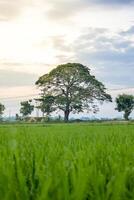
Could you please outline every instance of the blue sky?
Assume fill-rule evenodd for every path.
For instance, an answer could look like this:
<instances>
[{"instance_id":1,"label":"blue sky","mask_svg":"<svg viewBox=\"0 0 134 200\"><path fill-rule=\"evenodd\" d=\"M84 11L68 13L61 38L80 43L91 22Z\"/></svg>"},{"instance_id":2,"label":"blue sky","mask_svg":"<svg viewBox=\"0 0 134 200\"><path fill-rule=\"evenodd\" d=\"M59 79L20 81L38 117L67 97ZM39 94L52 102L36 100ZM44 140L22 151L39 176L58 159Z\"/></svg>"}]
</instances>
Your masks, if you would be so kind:
<instances>
[{"instance_id":1,"label":"blue sky","mask_svg":"<svg viewBox=\"0 0 134 200\"><path fill-rule=\"evenodd\" d=\"M7 108L5 114L7 116L10 110L13 115L19 110L19 103L23 98L13 99L17 96L25 96L36 95L39 91L35 88L34 83L40 75L46 73L59 64L69 62L79 62L90 67L91 68L91 72L101 81L105 84L111 94L114 98L121 93L125 93L134 94L134 79L133 77L134 71L134 1L132 0L76 0L17 0L0 0L0 84L0 101L6 104ZM114 110L115 105L104 104L101 108L97 116L101 117L111 117L122 116ZM114 91L110 91L111 88L119 89ZM120 88L127 88L129 89L120 90Z\"/></svg>"}]
</instances>

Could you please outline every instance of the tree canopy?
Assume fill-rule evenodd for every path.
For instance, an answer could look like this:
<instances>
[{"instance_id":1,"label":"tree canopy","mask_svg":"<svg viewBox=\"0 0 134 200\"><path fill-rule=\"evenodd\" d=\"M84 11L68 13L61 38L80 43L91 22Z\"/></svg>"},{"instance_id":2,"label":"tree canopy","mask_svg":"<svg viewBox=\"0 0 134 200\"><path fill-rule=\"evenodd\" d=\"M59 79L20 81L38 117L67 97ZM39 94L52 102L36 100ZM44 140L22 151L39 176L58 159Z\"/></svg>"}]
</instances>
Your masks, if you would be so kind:
<instances>
[{"instance_id":1,"label":"tree canopy","mask_svg":"<svg viewBox=\"0 0 134 200\"><path fill-rule=\"evenodd\" d=\"M25 117L26 117L31 114L34 109L34 107L35 106L31 105L32 100L28 100L30 101L25 101L21 102L20 114L21 112L24 118Z\"/></svg>"},{"instance_id":2,"label":"tree canopy","mask_svg":"<svg viewBox=\"0 0 134 200\"><path fill-rule=\"evenodd\" d=\"M124 112L124 118L125 120L129 120L129 116L133 110L134 108L134 97L133 95L121 94L123 95L119 95L116 99L116 103L117 105L116 110L118 110L120 112Z\"/></svg>"},{"instance_id":3,"label":"tree canopy","mask_svg":"<svg viewBox=\"0 0 134 200\"><path fill-rule=\"evenodd\" d=\"M93 110L95 112L97 111L96 106L94 103L97 101L103 102L104 101L112 101L112 99L110 95L106 93L106 89L104 85L99 81L94 77L96 76L91 75L90 70L89 68L81 64L77 63L69 63L61 65L58 66L49 73L44 75L40 77L36 83L41 89L43 92L44 96L46 95L50 95L54 97L55 101L56 108L63 111L64 113L64 118L67 122L69 118L69 114L72 112L77 112L77 113L85 111L89 111Z\"/></svg>"},{"instance_id":4,"label":"tree canopy","mask_svg":"<svg viewBox=\"0 0 134 200\"><path fill-rule=\"evenodd\" d=\"M1 118L5 109L5 106L4 105L0 103L0 118Z\"/></svg>"},{"instance_id":5,"label":"tree canopy","mask_svg":"<svg viewBox=\"0 0 134 200\"><path fill-rule=\"evenodd\" d=\"M37 107L39 109L40 109L43 114L43 118L46 113L47 117L49 116L51 112L55 111L54 103L54 99L55 100L53 96L49 95L44 96L43 94L41 97L41 98L36 99L37 102L38 100L39 104Z\"/></svg>"}]
</instances>

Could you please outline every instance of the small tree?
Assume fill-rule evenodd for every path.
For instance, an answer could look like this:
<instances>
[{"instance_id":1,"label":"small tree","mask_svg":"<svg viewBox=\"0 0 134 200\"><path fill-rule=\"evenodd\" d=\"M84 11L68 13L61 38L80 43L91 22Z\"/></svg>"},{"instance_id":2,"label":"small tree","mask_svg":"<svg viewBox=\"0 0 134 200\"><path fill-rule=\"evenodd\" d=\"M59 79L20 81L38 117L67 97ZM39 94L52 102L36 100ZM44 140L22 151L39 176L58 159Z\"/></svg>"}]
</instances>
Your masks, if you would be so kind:
<instances>
[{"instance_id":1,"label":"small tree","mask_svg":"<svg viewBox=\"0 0 134 200\"><path fill-rule=\"evenodd\" d=\"M50 95L54 96L56 109L62 110L64 113L64 120L67 122L69 119L69 114L72 112L78 112L76 113L87 111L96 110L96 105L95 107L94 102L96 102L96 100L101 102L106 101L112 101L112 99L110 95L106 93L106 89L105 86L92 75L90 74L90 70L89 68L78 63L69 63L61 65L58 66L49 73L44 75L40 77L36 83L39 87L41 87L44 93L44 96Z\"/></svg>"},{"instance_id":2,"label":"small tree","mask_svg":"<svg viewBox=\"0 0 134 200\"><path fill-rule=\"evenodd\" d=\"M121 94L123 95L119 95L116 99L116 103L117 105L116 110L118 110L120 112L124 112L124 118L125 120L129 120L129 116L133 110L134 108L134 97L133 95Z\"/></svg>"},{"instance_id":3,"label":"small tree","mask_svg":"<svg viewBox=\"0 0 134 200\"><path fill-rule=\"evenodd\" d=\"M15 116L16 121L20 121L21 119L21 118L17 112Z\"/></svg>"},{"instance_id":4,"label":"small tree","mask_svg":"<svg viewBox=\"0 0 134 200\"><path fill-rule=\"evenodd\" d=\"M2 118L2 116L5 109L5 106L4 105L0 103L0 121Z\"/></svg>"},{"instance_id":5,"label":"small tree","mask_svg":"<svg viewBox=\"0 0 134 200\"><path fill-rule=\"evenodd\" d=\"M39 108L41 111L43 115L44 118L45 113L48 118L50 114L50 113L54 111L55 111L54 104L54 100L55 100L53 96L49 95L44 96L43 94L41 97L41 98L35 100L40 102L38 107L36 108Z\"/></svg>"},{"instance_id":6,"label":"small tree","mask_svg":"<svg viewBox=\"0 0 134 200\"><path fill-rule=\"evenodd\" d=\"M31 113L32 113L34 109L34 105L31 105L32 100L28 100L30 101L25 101L21 102L21 107L20 112L23 116L24 117L29 117L27 116L31 115Z\"/></svg>"}]
</instances>

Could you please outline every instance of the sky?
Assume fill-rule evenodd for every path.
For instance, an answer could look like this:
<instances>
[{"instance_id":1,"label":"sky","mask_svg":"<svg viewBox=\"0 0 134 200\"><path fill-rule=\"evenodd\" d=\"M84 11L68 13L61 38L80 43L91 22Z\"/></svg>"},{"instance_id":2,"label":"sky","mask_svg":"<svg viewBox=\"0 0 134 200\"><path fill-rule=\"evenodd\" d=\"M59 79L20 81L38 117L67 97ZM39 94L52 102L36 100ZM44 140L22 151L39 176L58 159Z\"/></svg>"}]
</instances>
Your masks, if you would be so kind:
<instances>
[{"instance_id":1,"label":"sky","mask_svg":"<svg viewBox=\"0 0 134 200\"><path fill-rule=\"evenodd\" d=\"M19 112L19 105L20 101L30 98L31 96L35 97L39 92L34 83L38 78L40 76L47 73L59 64L70 62L79 62L87 66L91 69L91 73L95 75L97 79L103 82L108 90L107 90L114 98L119 94L125 93L134 94L134 77L133 79L134 70L134 0L49 0L0 0L0 102L4 103L6 106L5 116L12 115ZM105 104L100 107L100 112L95 116L100 117L119 117L123 115L114 110L116 104L112 103L113 104ZM130 116L134 118L134 113Z\"/></svg>"}]
</instances>

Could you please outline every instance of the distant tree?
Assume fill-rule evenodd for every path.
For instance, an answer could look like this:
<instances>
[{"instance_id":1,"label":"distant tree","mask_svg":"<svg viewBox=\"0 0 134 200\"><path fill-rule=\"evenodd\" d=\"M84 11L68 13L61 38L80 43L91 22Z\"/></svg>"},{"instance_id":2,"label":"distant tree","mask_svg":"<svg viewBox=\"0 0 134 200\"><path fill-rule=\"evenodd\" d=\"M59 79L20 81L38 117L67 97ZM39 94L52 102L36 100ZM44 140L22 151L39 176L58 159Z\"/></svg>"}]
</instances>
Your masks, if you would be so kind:
<instances>
[{"instance_id":1,"label":"distant tree","mask_svg":"<svg viewBox=\"0 0 134 200\"><path fill-rule=\"evenodd\" d=\"M21 107L20 112L23 116L24 117L29 117L27 116L31 115L31 113L32 113L34 109L34 105L31 105L32 100L28 100L30 101L25 101L21 102Z\"/></svg>"},{"instance_id":2,"label":"distant tree","mask_svg":"<svg viewBox=\"0 0 134 200\"><path fill-rule=\"evenodd\" d=\"M58 115L58 120L59 122L63 120L62 119L61 115Z\"/></svg>"},{"instance_id":3,"label":"distant tree","mask_svg":"<svg viewBox=\"0 0 134 200\"><path fill-rule=\"evenodd\" d=\"M39 101L39 104L37 108L40 109L43 115L44 118L45 115L45 113L48 118L50 114L50 113L54 111L55 111L54 104L54 97L50 95L45 95L47 96L42 95L41 98L36 99L36 101Z\"/></svg>"},{"instance_id":4,"label":"distant tree","mask_svg":"<svg viewBox=\"0 0 134 200\"><path fill-rule=\"evenodd\" d=\"M0 119L2 119L2 116L5 109L5 106L4 105L0 103Z\"/></svg>"},{"instance_id":5,"label":"distant tree","mask_svg":"<svg viewBox=\"0 0 134 200\"><path fill-rule=\"evenodd\" d=\"M21 120L21 116L20 118L19 114L16 113L15 117L16 121L20 121Z\"/></svg>"},{"instance_id":6,"label":"distant tree","mask_svg":"<svg viewBox=\"0 0 134 200\"><path fill-rule=\"evenodd\" d=\"M46 96L50 95L54 97L56 109L62 110L64 113L64 120L68 122L70 112L75 112L79 113L80 112L92 110L92 109L96 111L96 106L94 105L94 101L112 101L112 99L110 95L105 92L106 89L102 83L98 81L95 77L90 74L90 70L89 68L78 63L70 63L66 64L60 65L58 67L54 69L49 73L42 76L39 79L36 83L42 90L44 94L44 96Z\"/></svg>"},{"instance_id":7,"label":"distant tree","mask_svg":"<svg viewBox=\"0 0 134 200\"><path fill-rule=\"evenodd\" d=\"M133 95L121 94L123 95L119 95L116 99L116 103L117 105L116 110L118 110L120 112L124 112L124 118L125 120L129 120L129 116L133 110L134 108L134 97Z\"/></svg>"}]
</instances>

